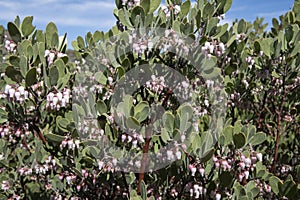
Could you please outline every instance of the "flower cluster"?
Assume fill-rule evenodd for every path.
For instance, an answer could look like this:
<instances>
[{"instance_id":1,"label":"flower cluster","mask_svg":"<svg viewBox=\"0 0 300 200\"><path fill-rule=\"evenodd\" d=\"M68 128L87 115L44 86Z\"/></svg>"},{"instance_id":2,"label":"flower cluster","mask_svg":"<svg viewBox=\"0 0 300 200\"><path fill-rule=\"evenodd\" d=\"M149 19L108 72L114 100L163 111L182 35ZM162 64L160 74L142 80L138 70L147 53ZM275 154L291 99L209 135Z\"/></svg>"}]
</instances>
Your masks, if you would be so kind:
<instances>
[{"instance_id":1,"label":"flower cluster","mask_svg":"<svg viewBox=\"0 0 300 200\"><path fill-rule=\"evenodd\" d=\"M67 107L67 104L70 103L71 94L71 90L67 88L64 88L62 92L51 92L47 95L47 99L46 108L49 110L58 110L63 107Z\"/></svg>"},{"instance_id":2,"label":"flower cluster","mask_svg":"<svg viewBox=\"0 0 300 200\"><path fill-rule=\"evenodd\" d=\"M194 197L195 199L199 199L200 195L206 195L207 191L207 189L200 185L196 184L195 183L191 189L190 187L190 197Z\"/></svg>"},{"instance_id":3,"label":"flower cluster","mask_svg":"<svg viewBox=\"0 0 300 200\"><path fill-rule=\"evenodd\" d=\"M165 83L164 77L160 76L162 77L157 77L154 75L151 76L151 81L147 81L146 83L146 87L150 90L156 93L160 93L168 86Z\"/></svg>"},{"instance_id":4,"label":"flower cluster","mask_svg":"<svg viewBox=\"0 0 300 200\"><path fill-rule=\"evenodd\" d=\"M10 188L11 187L9 182L5 180L3 181L2 181L1 185L1 189L5 191L9 190Z\"/></svg>"},{"instance_id":5,"label":"flower cluster","mask_svg":"<svg viewBox=\"0 0 300 200\"><path fill-rule=\"evenodd\" d=\"M6 94L8 99L12 101L15 101L19 103L23 103L24 101L28 99L29 95L28 90L27 92L23 86L11 85L6 85L5 87L4 94Z\"/></svg>"},{"instance_id":6,"label":"flower cluster","mask_svg":"<svg viewBox=\"0 0 300 200\"><path fill-rule=\"evenodd\" d=\"M121 137L121 141L124 143L133 145L132 146L132 148L136 148L134 149L138 148L138 143L143 143L144 141L144 139L142 135L135 133L131 134L127 134L123 133Z\"/></svg>"},{"instance_id":7,"label":"flower cluster","mask_svg":"<svg viewBox=\"0 0 300 200\"><path fill-rule=\"evenodd\" d=\"M162 11L165 13L167 17L170 17L172 12L176 15L179 13L180 13L181 9L179 5L167 5L169 6L164 5L162 6L161 7Z\"/></svg>"},{"instance_id":8,"label":"flower cluster","mask_svg":"<svg viewBox=\"0 0 300 200\"><path fill-rule=\"evenodd\" d=\"M245 40L247 36L246 34L242 33L241 34L237 34L236 37L236 41L239 43Z\"/></svg>"},{"instance_id":9,"label":"flower cluster","mask_svg":"<svg viewBox=\"0 0 300 200\"><path fill-rule=\"evenodd\" d=\"M59 58L61 58L67 56L66 54L59 52L55 50L45 50L44 58L45 57L46 57L49 65L51 65L54 61L56 57Z\"/></svg>"},{"instance_id":10,"label":"flower cluster","mask_svg":"<svg viewBox=\"0 0 300 200\"><path fill-rule=\"evenodd\" d=\"M122 0L122 5L125 6L129 6L127 7L131 8L140 4L140 0Z\"/></svg>"},{"instance_id":11,"label":"flower cluster","mask_svg":"<svg viewBox=\"0 0 300 200\"><path fill-rule=\"evenodd\" d=\"M43 89L44 82L43 81L39 81L41 82L38 82L35 84L31 86L32 90L39 96L41 96L41 95L43 92L44 87Z\"/></svg>"},{"instance_id":12,"label":"flower cluster","mask_svg":"<svg viewBox=\"0 0 300 200\"><path fill-rule=\"evenodd\" d=\"M184 57L189 54L190 50L190 46L188 46L189 41L185 41L185 39L187 40L190 38L184 38L180 37L180 35L172 29L168 30L165 30L164 37L162 37L160 42L159 47L162 51L176 53L177 56L184 55Z\"/></svg>"},{"instance_id":13,"label":"flower cluster","mask_svg":"<svg viewBox=\"0 0 300 200\"><path fill-rule=\"evenodd\" d=\"M77 148L78 150L80 142L79 140L69 139L71 138L67 138L61 142L60 147L62 149L66 148L70 150L75 150Z\"/></svg>"},{"instance_id":14,"label":"flower cluster","mask_svg":"<svg viewBox=\"0 0 300 200\"><path fill-rule=\"evenodd\" d=\"M252 69L252 68L255 63L255 61L253 57L249 56L245 58L246 63L247 63L249 68Z\"/></svg>"},{"instance_id":15,"label":"flower cluster","mask_svg":"<svg viewBox=\"0 0 300 200\"><path fill-rule=\"evenodd\" d=\"M5 123L0 125L0 134L2 138L7 137L8 137L8 142L12 142L10 143L15 144L22 138L24 138L24 137L29 135L30 133L29 129L29 125L27 123L22 125L23 126L18 126L15 124L11 122L7 122ZM24 144L19 145L22 147L23 145Z\"/></svg>"},{"instance_id":16,"label":"flower cluster","mask_svg":"<svg viewBox=\"0 0 300 200\"><path fill-rule=\"evenodd\" d=\"M16 48L17 46L15 42L11 40L7 39L5 41L5 46L6 50L10 53L16 53Z\"/></svg>"},{"instance_id":17,"label":"flower cluster","mask_svg":"<svg viewBox=\"0 0 300 200\"><path fill-rule=\"evenodd\" d=\"M147 49L151 49L153 48L153 44L150 39L144 36L137 36L139 35L135 32L133 32L129 37L129 43L132 44L133 52L139 55L140 57Z\"/></svg>"},{"instance_id":18,"label":"flower cluster","mask_svg":"<svg viewBox=\"0 0 300 200\"><path fill-rule=\"evenodd\" d=\"M251 152L250 157L246 157L245 155L241 154L237 155L236 158L222 158L220 159L216 157L213 157L213 160L216 168L220 168L225 171L229 171L236 168L238 173L237 177L239 182L242 182L249 179L250 172L254 171L257 161L262 161L262 154L260 153Z\"/></svg>"},{"instance_id":19,"label":"flower cluster","mask_svg":"<svg viewBox=\"0 0 300 200\"><path fill-rule=\"evenodd\" d=\"M205 42L204 46L201 49L203 53L209 57L213 56L211 55L221 56L225 51L225 47L224 43L216 41L211 41L213 42Z\"/></svg>"}]
</instances>

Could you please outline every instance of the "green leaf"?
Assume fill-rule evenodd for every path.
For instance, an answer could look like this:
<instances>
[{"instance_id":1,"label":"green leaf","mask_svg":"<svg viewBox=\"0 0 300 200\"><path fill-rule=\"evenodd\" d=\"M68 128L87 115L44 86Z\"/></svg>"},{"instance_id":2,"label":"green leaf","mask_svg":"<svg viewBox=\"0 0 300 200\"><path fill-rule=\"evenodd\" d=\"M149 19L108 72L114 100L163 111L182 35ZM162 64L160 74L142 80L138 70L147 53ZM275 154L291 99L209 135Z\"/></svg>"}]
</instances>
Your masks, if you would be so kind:
<instances>
[{"instance_id":1,"label":"green leaf","mask_svg":"<svg viewBox=\"0 0 300 200\"><path fill-rule=\"evenodd\" d=\"M294 199L294 197L297 193L297 188L296 183L292 180L288 180L283 183L284 184L279 183L279 194L280 192L281 196L285 196L289 199Z\"/></svg>"},{"instance_id":2,"label":"green leaf","mask_svg":"<svg viewBox=\"0 0 300 200\"><path fill-rule=\"evenodd\" d=\"M26 86L27 87L29 87L33 85L37 82L36 72L36 68L34 68L36 67L32 68L27 72L25 80Z\"/></svg>"},{"instance_id":3,"label":"green leaf","mask_svg":"<svg viewBox=\"0 0 300 200\"><path fill-rule=\"evenodd\" d=\"M159 6L161 2L161 0L151 0L150 2L150 6L149 13L153 13Z\"/></svg>"},{"instance_id":4,"label":"green leaf","mask_svg":"<svg viewBox=\"0 0 300 200\"><path fill-rule=\"evenodd\" d=\"M254 146L262 143L267 139L266 134L262 132L260 132L256 133L250 140L249 143Z\"/></svg>"},{"instance_id":5,"label":"green leaf","mask_svg":"<svg viewBox=\"0 0 300 200\"><path fill-rule=\"evenodd\" d=\"M99 115L101 115L107 113L107 107L104 101L100 100L99 100L96 105L96 109Z\"/></svg>"},{"instance_id":6,"label":"green leaf","mask_svg":"<svg viewBox=\"0 0 300 200\"><path fill-rule=\"evenodd\" d=\"M21 30L24 37L26 37L30 35L32 32L33 34L33 32L35 28L32 24L33 18L33 16L27 16L29 17L25 17L21 25Z\"/></svg>"},{"instance_id":7,"label":"green leaf","mask_svg":"<svg viewBox=\"0 0 300 200\"><path fill-rule=\"evenodd\" d=\"M163 123L163 127L169 132L173 132L174 128L175 117L174 116L171 112L168 111L164 113L162 117Z\"/></svg>"},{"instance_id":8,"label":"green leaf","mask_svg":"<svg viewBox=\"0 0 300 200\"><path fill-rule=\"evenodd\" d=\"M12 22L8 22L7 27L7 31L8 29L9 35L10 35L12 40L16 43L21 42L21 38L22 38L20 31L17 26L13 23Z\"/></svg>"},{"instance_id":9,"label":"green leaf","mask_svg":"<svg viewBox=\"0 0 300 200\"><path fill-rule=\"evenodd\" d=\"M20 67L19 63L20 65L20 58L17 56L13 56L15 55L9 57L9 63L16 68L19 68Z\"/></svg>"},{"instance_id":10,"label":"green leaf","mask_svg":"<svg viewBox=\"0 0 300 200\"><path fill-rule=\"evenodd\" d=\"M278 177L274 176L272 176L271 178L270 176L269 183L273 192L277 195L278 195L279 191L279 184L282 184L282 182Z\"/></svg>"},{"instance_id":11,"label":"green leaf","mask_svg":"<svg viewBox=\"0 0 300 200\"><path fill-rule=\"evenodd\" d=\"M228 126L226 126L223 131L223 133L225 137L225 144L229 144L232 143L233 139L233 133L234 127L230 125Z\"/></svg>"},{"instance_id":12,"label":"green leaf","mask_svg":"<svg viewBox=\"0 0 300 200\"><path fill-rule=\"evenodd\" d=\"M65 138L65 137L60 135L49 133L45 134L44 133L45 138L46 138L53 142L61 143Z\"/></svg>"},{"instance_id":13,"label":"green leaf","mask_svg":"<svg viewBox=\"0 0 300 200\"><path fill-rule=\"evenodd\" d=\"M183 16L186 16L188 13L190 9L191 5L191 4L190 0L185 1L180 7L181 13Z\"/></svg>"},{"instance_id":14,"label":"green leaf","mask_svg":"<svg viewBox=\"0 0 300 200\"><path fill-rule=\"evenodd\" d=\"M213 17L214 11L214 6L210 3L206 3L206 4L203 9L203 18L206 19L211 17L212 15Z\"/></svg>"},{"instance_id":15,"label":"green leaf","mask_svg":"<svg viewBox=\"0 0 300 200\"><path fill-rule=\"evenodd\" d=\"M237 149L238 147L238 149L243 147L245 145L246 141L246 137L244 133L240 132L241 133L235 134L233 136L234 145L235 145Z\"/></svg>"},{"instance_id":16,"label":"green leaf","mask_svg":"<svg viewBox=\"0 0 300 200\"><path fill-rule=\"evenodd\" d=\"M242 33L244 33L246 30L246 23L244 19L241 19L238 24L237 30L239 34Z\"/></svg>"},{"instance_id":17,"label":"green leaf","mask_svg":"<svg viewBox=\"0 0 300 200\"><path fill-rule=\"evenodd\" d=\"M12 80L19 83L19 81L20 83L22 79L22 75L19 70L17 70L12 66L8 66L6 69L5 74Z\"/></svg>"},{"instance_id":18,"label":"green leaf","mask_svg":"<svg viewBox=\"0 0 300 200\"><path fill-rule=\"evenodd\" d=\"M106 85L107 81L107 78L102 72L98 71L100 72L96 72L94 75L95 80L99 83L105 85Z\"/></svg>"},{"instance_id":19,"label":"green leaf","mask_svg":"<svg viewBox=\"0 0 300 200\"><path fill-rule=\"evenodd\" d=\"M149 114L150 108L147 102L143 101L139 103L134 107L134 115L136 119L140 122L144 121L148 116Z\"/></svg>"},{"instance_id":20,"label":"green leaf","mask_svg":"<svg viewBox=\"0 0 300 200\"><path fill-rule=\"evenodd\" d=\"M1 108L0 109L0 124L5 123L8 119L7 112Z\"/></svg>"},{"instance_id":21,"label":"green leaf","mask_svg":"<svg viewBox=\"0 0 300 200\"><path fill-rule=\"evenodd\" d=\"M51 86L55 86L56 85L59 78L59 72L56 66L54 66L50 68L49 76L50 80L50 82Z\"/></svg>"},{"instance_id":22,"label":"green leaf","mask_svg":"<svg viewBox=\"0 0 300 200\"><path fill-rule=\"evenodd\" d=\"M146 0L141 0L140 5L144 10L147 14L148 13L150 9L150 2L152 1Z\"/></svg>"},{"instance_id":23,"label":"green leaf","mask_svg":"<svg viewBox=\"0 0 300 200\"><path fill-rule=\"evenodd\" d=\"M47 24L46 29L46 43L49 48L50 48L53 43L53 38L54 34L57 34L58 32L56 25L52 22L51 22Z\"/></svg>"},{"instance_id":24,"label":"green leaf","mask_svg":"<svg viewBox=\"0 0 300 200\"><path fill-rule=\"evenodd\" d=\"M26 183L25 187L28 193L32 195L30 196L33 196L33 194L37 194L41 193L41 191L40 184L37 182L29 182L31 183Z\"/></svg>"},{"instance_id":25,"label":"green leaf","mask_svg":"<svg viewBox=\"0 0 300 200\"><path fill-rule=\"evenodd\" d=\"M220 181L220 185L222 188L227 187L229 187L230 188L232 184L233 180L233 176L229 173L231 172L225 171L223 171L220 175L219 177Z\"/></svg>"},{"instance_id":26,"label":"green leaf","mask_svg":"<svg viewBox=\"0 0 300 200\"><path fill-rule=\"evenodd\" d=\"M232 5L232 0L226 0L226 2L224 6L223 12L225 13L229 10Z\"/></svg>"},{"instance_id":27,"label":"green leaf","mask_svg":"<svg viewBox=\"0 0 300 200\"><path fill-rule=\"evenodd\" d=\"M164 143L169 143L167 142L171 139L169 134L167 130L164 128L162 128L161 131L161 138Z\"/></svg>"},{"instance_id":28,"label":"green leaf","mask_svg":"<svg viewBox=\"0 0 300 200\"><path fill-rule=\"evenodd\" d=\"M131 22L129 18L129 14L127 10L123 9L120 9L118 12L118 17L121 23L125 26L130 28L133 27Z\"/></svg>"},{"instance_id":29,"label":"green leaf","mask_svg":"<svg viewBox=\"0 0 300 200\"><path fill-rule=\"evenodd\" d=\"M26 57L22 55L21 57L20 55L20 62L19 67L20 65L20 71L23 77L25 77L28 69L27 62L27 58Z\"/></svg>"},{"instance_id":30,"label":"green leaf","mask_svg":"<svg viewBox=\"0 0 300 200\"><path fill-rule=\"evenodd\" d=\"M131 116L132 117L127 118L126 120L126 124L127 128L135 129L139 129L140 128L140 124L138 120L135 118Z\"/></svg>"},{"instance_id":31,"label":"green leaf","mask_svg":"<svg viewBox=\"0 0 300 200\"><path fill-rule=\"evenodd\" d=\"M147 191L146 186L143 180L142 179L140 186L141 196L143 200L147 200Z\"/></svg>"},{"instance_id":32,"label":"green leaf","mask_svg":"<svg viewBox=\"0 0 300 200\"><path fill-rule=\"evenodd\" d=\"M295 45L294 49L292 50L294 51L292 51L290 56L292 57L298 54L299 52L300 54L300 42L297 42Z\"/></svg>"},{"instance_id":33,"label":"green leaf","mask_svg":"<svg viewBox=\"0 0 300 200\"><path fill-rule=\"evenodd\" d=\"M292 26L288 26L285 30L285 37L287 42L290 42L292 40L293 36L294 33L293 28Z\"/></svg>"},{"instance_id":34,"label":"green leaf","mask_svg":"<svg viewBox=\"0 0 300 200\"><path fill-rule=\"evenodd\" d=\"M85 48L85 44L84 39L80 36L77 37L77 42L78 46L80 49L84 49Z\"/></svg>"},{"instance_id":35,"label":"green leaf","mask_svg":"<svg viewBox=\"0 0 300 200\"><path fill-rule=\"evenodd\" d=\"M70 123L71 122L67 119L60 116L59 115L56 119L56 123L58 128L62 131L64 132L68 132L69 130L68 131L68 126Z\"/></svg>"},{"instance_id":36,"label":"green leaf","mask_svg":"<svg viewBox=\"0 0 300 200\"><path fill-rule=\"evenodd\" d=\"M215 150L216 149L212 148L208 150L205 151L207 152L203 152L204 154L205 155L201 155L201 162L205 163L206 162L210 160L212 158L215 151Z\"/></svg>"},{"instance_id":37,"label":"green leaf","mask_svg":"<svg viewBox=\"0 0 300 200\"><path fill-rule=\"evenodd\" d=\"M131 17L133 24L136 20L137 16L140 16L142 20L143 19L145 18L145 13L144 9L140 6L135 6L132 10L131 15Z\"/></svg>"}]
</instances>

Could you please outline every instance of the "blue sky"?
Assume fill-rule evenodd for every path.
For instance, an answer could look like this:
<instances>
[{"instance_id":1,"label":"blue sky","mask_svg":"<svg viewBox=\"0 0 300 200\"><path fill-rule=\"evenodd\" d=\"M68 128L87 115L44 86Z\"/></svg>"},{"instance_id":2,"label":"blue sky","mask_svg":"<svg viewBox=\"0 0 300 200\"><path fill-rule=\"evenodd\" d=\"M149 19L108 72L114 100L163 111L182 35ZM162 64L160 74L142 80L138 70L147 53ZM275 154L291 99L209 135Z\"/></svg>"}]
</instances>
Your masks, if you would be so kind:
<instances>
[{"instance_id":1,"label":"blue sky","mask_svg":"<svg viewBox=\"0 0 300 200\"><path fill-rule=\"evenodd\" d=\"M88 31L93 32L97 30L107 31L111 26L115 24L115 18L112 13L115 6L114 0L18 0L16 1L0 0L0 24L6 27L7 21L13 21L16 15L18 15L22 18L26 16L34 16L34 25L36 25L38 29L44 29L47 23L52 21L57 25L60 35L64 35L65 31L68 35L68 43L70 44L79 35L84 37ZM265 18L266 22L270 22L273 17L277 17L291 9L294 1L292 0L233 0L233 4L230 10L226 15L225 21L230 22L237 18L243 18L249 21L253 21L257 16Z\"/></svg>"}]
</instances>

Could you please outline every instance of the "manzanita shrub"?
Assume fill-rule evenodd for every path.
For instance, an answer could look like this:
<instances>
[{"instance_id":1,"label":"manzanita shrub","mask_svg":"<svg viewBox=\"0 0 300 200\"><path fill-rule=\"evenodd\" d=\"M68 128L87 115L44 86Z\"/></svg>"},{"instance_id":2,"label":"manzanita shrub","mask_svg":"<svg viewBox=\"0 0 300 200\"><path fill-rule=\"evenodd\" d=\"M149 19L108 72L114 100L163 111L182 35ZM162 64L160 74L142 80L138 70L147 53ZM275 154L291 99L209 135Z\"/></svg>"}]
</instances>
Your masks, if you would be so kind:
<instances>
[{"instance_id":1,"label":"manzanita shrub","mask_svg":"<svg viewBox=\"0 0 300 200\"><path fill-rule=\"evenodd\" d=\"M272 27L267 31L262 19L257 19L252 23L237 19L232 25L220 23L231 6L232 0L200 0L196 2L175 0L167 0L163 6L160 0L116 0L116 8L113 12L116 18L116 24L108 32L96 31L72 42L75 58L67 54L66 34L60 37L54 23L50 22L44 30L36 30L32 17L26 17L22 20L18 17L4 28L0 26L1 79L0 84L0 168L0 199L206 199L300 199L300 86L300 0L295 0L292 10L272 21Z\"/></svg>"}]
</instances>

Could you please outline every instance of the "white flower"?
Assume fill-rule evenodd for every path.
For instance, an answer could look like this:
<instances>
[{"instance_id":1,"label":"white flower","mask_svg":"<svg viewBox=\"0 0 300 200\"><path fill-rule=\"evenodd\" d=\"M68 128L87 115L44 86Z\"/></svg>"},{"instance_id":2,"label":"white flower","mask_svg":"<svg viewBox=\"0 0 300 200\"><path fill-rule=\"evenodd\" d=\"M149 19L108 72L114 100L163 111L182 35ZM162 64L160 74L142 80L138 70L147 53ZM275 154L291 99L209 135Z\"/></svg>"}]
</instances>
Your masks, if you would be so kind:
<instances>
[{"instance_id":1,"label":"white flower","mask_svg":"<svg viewBox=\"0 0 300 200\"><path fill-rule=\"evenodd\" d=\"M210 45L210 42L205 42L205 45L204 45L206 49L209 49Z\"/></svg>"},{"instance_id":2,"label":"white flower","mask_svg":"<svg viewBox=\"0 0 300 200\"><path fill-rule=\"evenodd\" d=\"M203 176L205 175L205 171L204 168L200 168L199 171L202 177Z\"/></svg>"},{"instance_id":3,"label":"white flower","mask_svg":"<svg viewBox=\"0 0 300 200\"><path fill-rule=\"evenodd\" d=\"M194 167L191 167L190 171L191 169L191 175L194 176L195 176L196 171L196 167L192 166Z\"/></svg>"},{"instance_id":4,"label":"white flower","mask_svg":"<svg viewBox=\"0 0 300 200\"><path fill-rule=\"evenodd\" d=\"M49 50L45 50L45 52L44 57L48 56L50 53L50 51Z\"/></svg>"},{"instance_id":5,"label":"white flower","mask_svg":"<svg viewBox=\"0 0 300 200\"><path fill-rule=\"evenodd\" d=\"M53 101L52 99L54 107L56 105L57 105L58 102L58 98L57 97L53 97Z\"/></svg>"},{"instance_id":6,"label":"white flower","mask_svg":"<svg viewBox=\"0 0 300 200\"><path fill-rule=\"evenodd\" d=\"M176 154L177 159L181 159L181 152L179 151L177 151Z\"/></svg>"},{"instance_id":7,"label":"white flower","mask_svg":"<svg viewBox=\"0 0 300 200\"><path fill-rule=\"evenodd\" d=\"M126 135L124 133L121 137L122 142L124 142L126 139Z\"/></svg>"},{"instance_id":8,"label":"white flower","mask_svg":"<svg viewBox=\"0 0 300 200\"><path fill-rule=\"evenodd\" d=\"M247 171L244 171L245 178L248 179L249 175L249 171L245 170Z\"/></svg>"},{"instance_id":9,"label":"white flower","mask_svg":"<svg viewBox=\"0 0 300 200\"><path fill-rule=\"evenodd\" d=\"M12 88L10 89L9 90L9 94L10 98L13 98L15 91L16 90Z\"/></svg>"},{"instance_id":10,"label":"white flower","mask_svg":"<svg viewBox=\"0 0 300 200\"><path fill-rule=\"evenodd\" d=\"M225 45L221 42L220 44L219 42L219 47L222 53L223 52L225 51Z\"/></svg>"},{"instance_id":11,"label":"white flower","mask_svg":"<svg viewBox=\"0 0 300 200\"><path fill-rule=\"evenodd\" d=\"M19 86L21 87L18 87L18 91L19 91L21 95L24 95L25 89L23 86Z\"/></svg>"},{"instance_id":12,"label":"white flower","mask_svg":"<svg viewBox=\"0 0 300 200\"><path fill-rule=\"evenodd\" d=\"M209 106L209 102L206 98L204 101L205 106L208 107Z\"/></svg>"},{"instance_id":13,"label":"white flower","mask_svg":"<svg viewBox=\"0 0 300 200\"><path fill-rule=\"evenodd\" d=\"M4 93L7 94L8 94L10 89L11 89L11 86L10 85L6 85L5 88Z\"/></svg>"},{"instance_id":14,"label":"white flower","mask_svg":"<svg viewBox=\"0 0 300 200\"><path fill-rule=\"evenodd\" d=\"M167 156L168 160L173 160L174 156L172 151L168 150L167 152Z\"/></svg>"},{"instance_id":15,"label":"white flower","mask_svg":"<svg viewBox=\"0 0 300 200\"><path fill-rule=\"evenodd\" d=\"M137 140L134 140L132 143L133 148L136 148L137 146Z\"/></svg>"},{"instance_id":16,"label":"white flower","mask_svg":"<svg viewBox=\"0 0 300 200\"><path fill-rule=\"evenodd\" d=\"M57 55L58 58L62 58L62 57L66 56L66 54L59 52Z\"/></svg>"},{"instance_id":17,"label":"white flower","mask_svg":"<svg viewBox=\"0 0 300 200\"><path fill-rule=\"evenodd\" d=\"M101 170L104 164L101 160L100 162L99 160L98 165L99 170Z\"/></svg>"},{"instance_id":18,"label":"white flower","mask_svg":"<svg viewBox=\"0 0 300 200\"><path fill-rule=\"evenodd\" d=\"M21 96L20 92L15 92L15 96L17 100L20 100L20 96Z\"/></svg>"},{"instance_id":19,"label":"white flower","mask_svg":"<svg viewBox=\"0 0 300 200\"><path fill-rule=\"evenodd\" d=\"M217 193L216 194L215 200L216 198L216 200L220 200L221 198L221 194Z\"/></svg>"},{"instance_id":20,"label":"white flower","mask_svg":"<svg viewBox=\"0 0 300 200\"><path fill-rule=\"evenodd\" d=\"M259 161L262 161L262 156L263 158L262 153L257 153L256 156Z\"/></svg>"},{"instance_id":21,"label":"white flower","mask_svg":"<svg viewBox=\"0 0 300 200\"><path fill-rule=\"evenodd\" d=\"M59 101L61 101L63 96L61 92L58 92L56 95Z\"/></svg>"},{"instance_id":22,"label":"white flower","mask_svg":"<svg viewBox=\"0 0 300 200\"><path fill-rule=\"evenodd\" d=\"M109 84L112 84L113 80L113 78L112 77L108 77Z\"/></svg>"},{"instance_id":23,"label":"white flower","mask_svg":"<svg viewBox=\"0 0 300 200\"><path fill-rule=\"evenodd\" d=\"M251 159L249 158L245 158L244 163L245 161L245 166L248 167L252 166L251 165Z\"/></svg>"},{"instance_id":24,"label":"white flower","mask_svg":"<svg viewBox=\"0 0 300 200\"><path fill-rule=\"evenodd\" d=\"M214 50L214 46L212 45L211 44L208 48L210 53L212 54Z\"/></svg>"}]
</instances>

